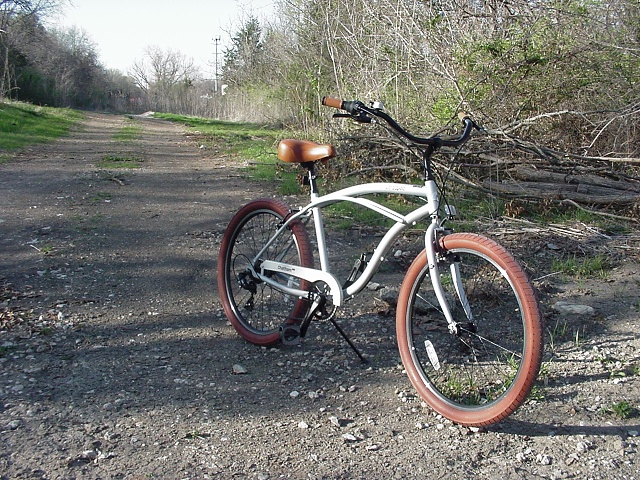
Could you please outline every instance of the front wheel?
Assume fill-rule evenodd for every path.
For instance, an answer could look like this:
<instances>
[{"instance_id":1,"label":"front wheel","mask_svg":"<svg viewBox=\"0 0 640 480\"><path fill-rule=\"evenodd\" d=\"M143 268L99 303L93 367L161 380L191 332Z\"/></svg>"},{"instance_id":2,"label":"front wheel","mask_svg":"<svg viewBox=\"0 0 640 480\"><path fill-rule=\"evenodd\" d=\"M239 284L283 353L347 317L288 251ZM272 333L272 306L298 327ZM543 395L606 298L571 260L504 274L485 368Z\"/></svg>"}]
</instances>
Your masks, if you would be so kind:
<instances>
[{"instance_id":1,"label":"front wheel","mask_svg":"<svg viewBox=\"0 0 640 480\"><path fill-rule=\"evenodd\" d=\"M217 277L219 293L226 316L239 334L248 341L257 345L270 345L278 342L280 338L279 330L282 325L299 323L304 317L308 308L308 299L289 295L260 280L255 274L263 260L272 260L289 264L313 268L313 257L311 245L306 229L300 221L293 221L258 258L258 254L284 223L285 219L292 211L282 202L271 199L260 199L247 204L235 214L225 232L219 252ZM272 280L291 288L306 290L307 286L305 282L283 272L273 275Z\"/></svg>"},{"instance_id":2,"label":"front wheel","mask_svg":"<svg viewBox=\"0 0 640 480\"><path fill-rule=\"evenodd\" d=\"M476 234L458 233L442 237L439 242L438 267L441 282L456 328L450 327L431 286L428 261L424 250L412 263L401 286L396 321L399 350L407 374L422 398L437 412L456 423L472 426L485 426L501 421L516 410L526 399L537 377L543 354L542 324L540 312L533 288L521 267L508 252L494 241Z\"/></svg>"}]
</instances>

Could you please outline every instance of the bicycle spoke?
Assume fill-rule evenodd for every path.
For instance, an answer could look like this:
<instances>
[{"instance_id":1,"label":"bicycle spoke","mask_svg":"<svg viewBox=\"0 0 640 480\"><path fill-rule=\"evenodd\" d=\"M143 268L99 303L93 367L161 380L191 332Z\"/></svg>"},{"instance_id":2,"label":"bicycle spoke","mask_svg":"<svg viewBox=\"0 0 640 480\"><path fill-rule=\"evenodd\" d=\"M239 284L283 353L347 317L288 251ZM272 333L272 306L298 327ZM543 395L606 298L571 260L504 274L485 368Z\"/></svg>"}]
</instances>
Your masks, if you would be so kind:
<instances>
[{"instance_id":1,"label":"bicycle spoke","mask_svg":"<svg viewBox=\"0 0 640 480\"><path fill-rule=\"evenodd\" d=\"M272 260L293 265L313 267L313 259L309 239L303 226L298 222L292 222L289 228L279 231L284 218L289 215L290 209L278 201L265 199L250 203L238 212L225 233L220 255L221 268L218 279L225 312L236 329L244 338L256 344L267 345L279 341L279 330L283 324L296 322L303 318L307 308L307 301L285 293L268 282L264 282L256 274L263 260ZM283 272L272 272L271 280L296 289L305 289L302 281ZM263 250L270 240L270 246Z\"/></svg>"},{"instance_id":2,"label":"bicycle spoke","mask_svg":"<svg viewBox=\"0 0 640 480\"><path fill-rule=\"evenodd\" d=\"M467 333L467 334L472 335L479 339L483 345L485 344L489 344L494 347L518 358L522 357L522 352L516 352L501 345L481 335L472 332L468 330L463 329L461 330Z\"/></svg>"},{"instance_id":3,"label":"bicycle spoke","mask_svg":"<svg viewBox=\"0 0 640 480\"><path fill-rule=\"evenodd\" d=\"M460 244L466 246L438 258L439 278L455 327L451 329L431 285L429 270L425 257L418 263L420 270L413 271L413 264L407 276L412 279L410 291L403 285L399 306L407 294L409 304L405 311L400 311L398 335L405 366L417 374L411 378L422 396L450 418L464 418L468 422L469 408L475 411L479 420L491 405L504 403L505 416L522 402L519 390L511 388L520 376L528 375L524 389L530 389L534 378L529 372L537 373L540 357L536 356L530 364L532 351L525 351L525 343L527 319L523 303L508 277L511 273L495 264L490 256L476 252L476 244L482 238L471 234L459 234ZM528 303L536 307L531 288L529 291ZM407 351L403 348L402 336L406 336ZM532 327L540 331L540 323L532 323ZM502 249L495 255L506 255ZM532 319L538 322L539 316Z\"/></svg>"}]
</instances>

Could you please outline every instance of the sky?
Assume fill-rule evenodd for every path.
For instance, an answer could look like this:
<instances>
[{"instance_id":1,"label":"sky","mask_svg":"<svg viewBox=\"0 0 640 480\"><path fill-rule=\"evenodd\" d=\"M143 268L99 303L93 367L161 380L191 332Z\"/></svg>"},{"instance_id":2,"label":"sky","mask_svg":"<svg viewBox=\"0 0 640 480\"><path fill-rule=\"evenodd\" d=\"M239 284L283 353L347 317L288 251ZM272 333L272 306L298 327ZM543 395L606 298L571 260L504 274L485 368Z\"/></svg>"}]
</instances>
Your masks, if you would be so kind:
<instances>
[{"instance_id":1,"label":"sky","mask_svg":"<svg viewBox=\"0 0 640 480\"><path fill-rule=\"evenodd\" d=\"M206 77L214 77L215 42L213 38L219 37L218 50L221 65L223 49L230 46L230 34L234 34L250 14L265 21L272 13L274 0L72 0L52 22L57 27L76 27L85 30L96 45L100 60L104 67L117 69L126 74L134 63L145 56L145 49L149 46L157 46L165 50L179 51L187 57L192 59Z\"/></svg>"}]
</instances>

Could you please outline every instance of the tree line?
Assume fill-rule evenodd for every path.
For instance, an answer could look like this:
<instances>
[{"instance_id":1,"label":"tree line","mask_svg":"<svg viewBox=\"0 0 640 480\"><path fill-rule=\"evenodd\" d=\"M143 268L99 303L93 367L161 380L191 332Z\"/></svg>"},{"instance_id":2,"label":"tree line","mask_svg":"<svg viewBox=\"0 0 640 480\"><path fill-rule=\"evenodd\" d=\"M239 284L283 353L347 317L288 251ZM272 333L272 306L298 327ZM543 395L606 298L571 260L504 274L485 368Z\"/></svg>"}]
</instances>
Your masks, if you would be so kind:
<instances>
[{"instance_id":1,"label":"tree line","mask_svg":"<svg viewBox=\"0 0 640 480\"><path fill-rule=\"evenodd\" d=\"M640 111L640 3L630 0L280 0L277 20L261 29L253 18L239 31L225 57L224 81L230 85L228 92L246 100L238 105L300 125L317 124L321 97L327 94L365 100L380 100L404 122L432 130L452 120L459 109L472 113L487 126L505 134L544 139L547 146L591 156L639 157L640 138L637 127Z\"/></svg>"},{"instance_id":2,"label":"tree line","mask_svg":"<svg viewBox=\"0 0 640 480\"><path fill-rule=\"evenodd\" d=\"M0 95L53 105L126 110L155 110L236 120L281 122L297 128L315 128L326 116L319 103L324 95L383 101L390 112L409 125L429 132L451 121L460 109L474 114L484 125L508 139L517 136L544 140L546 147L588 157L638 158L640 142L637 125L640 112L640 3L631 0L276 0L276 13L270 19L246 18L240 21L224 52L218 90L213 79L205 79L185 54L153 47L125 74L101 68L90 37L79 30L53 31L44 28L40 20L60 4L55 0L0 0Z\"/></svg>"},{"instance_id":3,"label":"tree line","mask_svg":"<svg viewBox=\"0 0 640 480\"><path fill-rule=\"evenodd\" d=\"M315 128L328 116L319 103L326 93L348 99L381 100L388 110L412 131L427 134L458 124L456 112L467 111L485 128L484 135L444 159L438 168L443 176L477 190L529 200L555 203L559 201L629 212L634 218L640 216L640 82L640 2L631 0L280 0L276 20L264 27L252 18L239 30L225 56L224 81L229 84L229 97L234 97L233 113L279 119L296 127ZM364 134L355 130L338 131L345 140L341 149L346 158L341 174L372 172L379 176L414 175L410 152L400 144L392 151L387 139L372 138L369 128ZM371 152L382 151L387 154L372 159ZM362 168L363 151L367 168Z\"/></svg>"},{"instance_id":4,"label":"tree line","mask_svg":"<svg viewBox=\"0 0 640 480\"><path fill-rule=\"evenodd\" d=\"M0 98L16 99L44 105L90 109L106 108L122 91L130 92L136 86L119 72L107 70L100 64L95 45L87 32L77 28L63 30L47 28L42 21L61 8L62 0L0 0Z\"/></svg>"}]
</instances>

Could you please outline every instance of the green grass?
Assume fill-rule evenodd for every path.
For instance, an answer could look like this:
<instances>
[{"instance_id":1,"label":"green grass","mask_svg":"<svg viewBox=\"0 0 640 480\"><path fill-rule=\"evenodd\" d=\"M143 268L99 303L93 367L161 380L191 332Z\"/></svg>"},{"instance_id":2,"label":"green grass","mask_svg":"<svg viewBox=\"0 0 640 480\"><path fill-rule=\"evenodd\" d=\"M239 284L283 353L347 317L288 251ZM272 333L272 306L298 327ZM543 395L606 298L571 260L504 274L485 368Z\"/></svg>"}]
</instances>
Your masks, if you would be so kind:
<instances>
[{"instance_id":1,"label":"green grass","mask_svg":"<svg viewBox=\"0 0 640 480\"><path fill-rule=\"evenodd\" d=\"M563 260L554 260L552 263L552 271L578 277L595 277L606 278L612 266L607 257L603 255L597 255L592 257L586 257L580 260L575 257L571 257Z\"/></svg>"},{"instance_id":2,"label":"green grass","mask_svg":"<svg viewBox=\"0 0 640 480\"><path fill-rule=\"evenodd\" d=\"M0 346L0 358L4 357L5 355L11 351L11 347L8 347Z\"/></svg>"},{"instance_id":3,"label":"green grass","mask_svg":"<svg viewBox=\"0 0 640 480\"><path fill-rule=\"evenodd\" d=\"M39 251L42 253L46 255L50 255L54 251L54 247L51 245L47 245L40 246Z\"/></svg>"},{"instance_id":4,"label":"green grass","mask_svg":"<svg viewBox=\"0 0 640 480\"><path fill-rule=\"evenodd\" d=\"M141 126L134 124L129 124L120 128L119 131L114 134L113 139L116 141L124 143L131 143L139 138L143 130Z\"/></svg>"},{"instance_id":5,"label":"green grass","mask_svg":"<svg viewBox=\"0 0 640 480\"><path fill-rule=\"evenodd\" d=\"M455 197L451 198L451 203L455 206L458 213L456 219L460 221L473 221L478 218L483 218L496 219L502 217L505 213L505 203L500 199L494 198L486 196L476 197L474 192L470 192L473 194L468 197L458 201Z\"/></svg>"},{"instance_id":6,"label":"green grass","mask_svg":"<svg viewBox=\"0 0 640 480\"><path fill-rule=\"evenodd\" d=\"M297 175L301 172L297 166L287 165L278 160L276 150L278 141L286 136L283 130L265 124L219 121L217 120L171 114L156 113L156 117L184 124L190 128L192 133L203 136L199 141L215 154L228 157L243 165L243 171L252 179L279 184L278 192L285 195L299 193L300 187L296 179Z\"/></svg>"},{"instance_id":7,"label":"green grass","mask_svg":"<svg viewBox=\"0 0 640 480\"><path fill-rule=\"evenodd\" d=\"M108 169L132 169L141 168L143 160L138 157L133 156L105 155L101 161L97 163L97 167Z\"/></svg>"},{"instance_id":8,"label":"green grass","mask_svg":"<svg viewBox=\"0 0 640 480\"><path fill-rule=\"evenodd\" d=\"M621 419L625 419L630 418L637 416L637 411L629 402L625 401L621 401L603 408L604 413L610 414L615 416Z\"/></svg>"},{"instance_id":9,"label":"green grass","mask_svg":"<svg viewBox=\"0 0 640 480\"><path fill-rule=\"evenodd\" d=\"M547 344L551 352L555 352L558 348L560 344L570 340L575 347L579 347L585 337L586 327L584 324L579 328L569 329L569 323L565 320L561 321L557 319L553 327L547 327L548 339Z\"/></svg>"},{"instance_id":10,"label":"green grass","mask_svg":"<svg viewBox=\"0 0 640 480\"><path fill-rule=\"evenodd\" d=\"M451 225L459 232L473 232L478 230L478 221L485 223L498 219L507 214L504 200L484 194L479 194L473 190L462 188L458 186L451 186L447 191L447 196L442 200L442 206L447 202L456 208L456 215Z\"/></svg>"},{"instance_id":11,"label":"green grass","mask_svg":"<svg viewBox=\"0 0 640 480\"><path fill-rule=\"evenodd\" d=\"M449 185L447 198L456 208L458 213L455 219L455 227L457 231L472 231L478 228L478 220L495 220L504 217L511 217L526 220L539 225L558 224L562 225L583 224L595 228L608 235L620 235L629 233L633 231L629 223L582 209L564 205L544 200L505 199L482 194L466 188Z\"/></svg>"},{"instance_id":12,"label":"green grass","mask_svg":"<svg viewBox=\"0 0 640 480\"><path fill-rule=\"evenodd\" d=\"M91 198L91 203L95 205L108 201L112 200L113 196L111 193L107 192L96 192Z\"/></svg>"},{"instance_id":13,"label":"green grass","mask_svg":"<svg viewBox=\"0 0 640 480\"><path fill-rule=\"evenodd\" d=\"M83 118L82 113L68 109L60 109L45 107L41 107L19 102L0 101L0 151L12 151L30 145L48 142L67 134L71 126ZM0 155L0 163L8 159L8 155Z\"/></svg>"},{"instance_id":14,"label":"green grass","mask_svg":"<svg viewBox=\"0 0 640 480\"><path fill-rule=\"evenodd\" d=\"M94 233L100 225L103 220L104 216L98 213L89 216L85 216L78 214L72 216L71 219L75 227L78 231L83 233L90 234Z\"/></svg>"}]
</instances>

